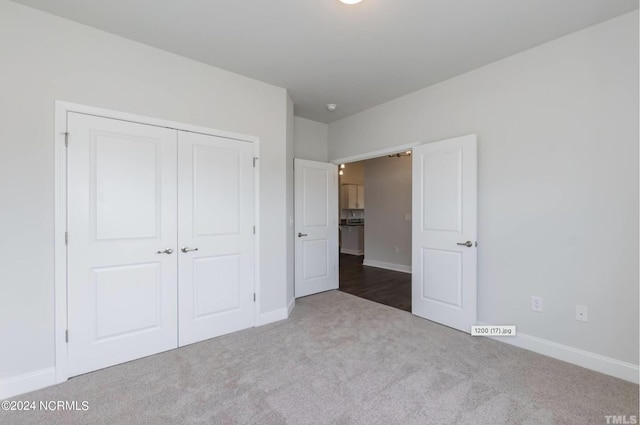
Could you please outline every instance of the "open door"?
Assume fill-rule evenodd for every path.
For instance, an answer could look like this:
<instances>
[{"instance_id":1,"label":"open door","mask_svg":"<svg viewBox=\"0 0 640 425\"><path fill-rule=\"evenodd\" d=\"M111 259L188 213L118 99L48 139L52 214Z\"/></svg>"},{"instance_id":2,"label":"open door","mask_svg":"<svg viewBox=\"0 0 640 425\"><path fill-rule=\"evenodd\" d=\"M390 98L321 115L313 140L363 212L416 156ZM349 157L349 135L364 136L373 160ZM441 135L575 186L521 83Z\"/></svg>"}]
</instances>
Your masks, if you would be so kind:
<instances>
[{"instance_id":1,"label":"open door","mask_svg":"<svg viewBox=\"0 0 640 425\"><path fill-rule=\"evenodd\" d=\"M295 208L295 298L338 288L338 167L334 164L295 159L294 162Z\"/></svg>"},{"instance_id":2,"label":"open door","mask_svg":"<svg viewBox=\"0 0 640 425\"><path fill-rule=\"evenodd\" d=\"M422 145L413 148L413 199L412 312L416 315L468 333L472 324L476 324L477 242L477 141L475 134Z\"/></svg>"}]
</instances>

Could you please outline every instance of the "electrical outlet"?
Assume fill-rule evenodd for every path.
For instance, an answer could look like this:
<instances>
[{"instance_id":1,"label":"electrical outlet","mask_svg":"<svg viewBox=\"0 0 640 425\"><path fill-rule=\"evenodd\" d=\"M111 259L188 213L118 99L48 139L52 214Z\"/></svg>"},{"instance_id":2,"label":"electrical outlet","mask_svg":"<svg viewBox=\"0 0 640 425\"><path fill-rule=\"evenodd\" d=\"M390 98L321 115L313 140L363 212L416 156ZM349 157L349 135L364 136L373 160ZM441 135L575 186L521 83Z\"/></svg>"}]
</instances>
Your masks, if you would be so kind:
<instances>
[{"instance_id":1,"label":"electrical outlet","mask_svg":"<svg viewBox=\"0 0 640 425\"><path fill-rule=\"evenodd\" d=\"M394 247L394 252L397 254L399 254L399 247L395 246L397 247Z\"/></svg>"},{"instance_id":2,"label":"electrical outlet","mask_svg":"<svg viewBox=\"0 0 640 425\"><path fill-rule=\"evenodd\" d=\"M531 310L539 312L543 312L543 298L538 296L532 296L531 299Z\"/></svg>"},{"instance_id":3,"label":"electrical outlet","mask_svg":"<svg viewBox=\"0 0 640 425\"><path fill-rule=\"evenodd\" d=\"M584 305L576 305L576 320L587 322L588 322L588 307Z\"/></svg>"}]
</instances>

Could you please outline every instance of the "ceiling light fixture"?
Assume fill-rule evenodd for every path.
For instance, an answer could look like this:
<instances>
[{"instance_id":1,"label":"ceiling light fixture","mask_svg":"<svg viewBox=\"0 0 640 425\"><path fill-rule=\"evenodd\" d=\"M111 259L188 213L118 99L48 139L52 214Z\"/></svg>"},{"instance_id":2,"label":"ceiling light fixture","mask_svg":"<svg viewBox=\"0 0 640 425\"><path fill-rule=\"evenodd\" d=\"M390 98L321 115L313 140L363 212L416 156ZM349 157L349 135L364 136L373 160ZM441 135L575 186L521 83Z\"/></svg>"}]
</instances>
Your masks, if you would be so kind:
<instances>
[{"instance_id":1,"label":"ceiling light fixture","mask_svg":"<svg viewBox=\"0 0 640 425\"><path fill-rule=\"evenodd\" d=\"M340 0L342 3L350 5L359 3L363 0Z\"/></svg>"},{"instance_id":2,"label":"ceiling light fixture","mask_svg":"<svg viewBox=\"0 0 640 425\"><path fill-rule=\"evenodd\" d=\"M337 109L337 105L335 104L327 104L326 107L328 111L333 112Z\"/></svg>"}]
</instances>

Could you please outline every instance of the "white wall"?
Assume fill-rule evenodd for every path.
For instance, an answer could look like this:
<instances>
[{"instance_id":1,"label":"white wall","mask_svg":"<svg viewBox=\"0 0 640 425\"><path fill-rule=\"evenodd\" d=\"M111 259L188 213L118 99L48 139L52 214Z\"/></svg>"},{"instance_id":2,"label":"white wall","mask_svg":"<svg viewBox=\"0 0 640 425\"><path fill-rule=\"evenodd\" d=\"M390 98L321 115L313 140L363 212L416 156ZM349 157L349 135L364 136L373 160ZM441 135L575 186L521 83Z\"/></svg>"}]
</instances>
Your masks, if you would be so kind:
<instances>
[{"instance_id":1,"label":"white wall","mask_svg":"<svg viewBox=\"0 0 640 425\"><path fill-rule=\"evenodd\" d=\"M286 239L287 259L287 268L286 272L287 280L287 291L286 293L287 305L289 309L293 308L295 302L294 273L295 268L294 259L294 211L294 161L295 137L294 124L295 120L294 113L294 105L292 99L287 94L287 126L286 149L286 173L287 195L287 209L285 218L287 231Z\"/></svg>"},{"instance_id":2,"label":"white wall","mask_svg":"<svg viewBox=\"0 0 640 425\"><path fill-rule=\"evenodd\" d=\"M636 11L538 47L330 124L329 131L330 159L337 159L413 142L429 142L472 133L479 135L479 183L478 314L481 321L493 324L516 324L519 332L638 365L638 215L638 12ZM575 321L575 304L589 305L589 323ZM544 313L530 311L530 296L544 297Z\"/></svg>"},{"instance_id":3,"label":"white wall","mask_svg":"<svg viewBox=\"0 0 640 425\"><path fill-rule=\"evenodd\" d=\"M0 342L0 380L52 367L54 363L53 230L54 182L54 100L62 100L207 127L252 135L260 138L260 178L261 286L260 310L272 318L280 316L286 307L286 240L287 170L286 134L287 94L285 90L133 42L4 0L0 0L0 160Z\"/></svg>"},{"instance_id":4,"label":"white wall","mask_svg":"<svg viewBox=\"0 0 640 425\"><path fill-rule=\"evenodd\" d=\"M364 161L365 213L365 263L371 264L380 263L386 263L402 266L411 266L411 221L405 220L405 215L412 213L412 193L411 189L412 169L410 156L394 157L383 156L379 158ZM399 252L395 253L395 246Z\"/></svg>"},{"instance_id":5,"label":"white wall","mask_svg":"<svg viewBox=\"0 0 640 425\"><path fill-rule=\"evenodd\" d=\"M343 170L343 175L339 176L339 184L348 184L365 185L364 161L359 161L357 162L349 163L345 164L345 168ZM366 206L366 199L365 204Z\"/></svg>"},{"instance_id":6,"label":"white wall","mask_svg":"<svg viewBox=\"0 0 640 425\"><path fill-rule=\"evenodd\" d=\"M294 117L294 138L295 142L294 153L295 158L324 162L328 162L328 125L323 123L318 122L298 117Z\"/></svg>"}]
</instances>

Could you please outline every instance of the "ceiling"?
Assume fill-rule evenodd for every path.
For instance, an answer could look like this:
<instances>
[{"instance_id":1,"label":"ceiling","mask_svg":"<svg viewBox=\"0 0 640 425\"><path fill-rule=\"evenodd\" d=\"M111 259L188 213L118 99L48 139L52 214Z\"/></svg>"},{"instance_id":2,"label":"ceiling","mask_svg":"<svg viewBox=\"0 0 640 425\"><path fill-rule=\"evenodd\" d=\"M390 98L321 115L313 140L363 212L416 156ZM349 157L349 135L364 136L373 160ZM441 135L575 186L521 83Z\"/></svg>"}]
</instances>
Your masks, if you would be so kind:
<instances>
[{"instance_id":1,"label":"ceiling","mask_svg":"<svg viewBox=\"0 0 640 425\"><path fill-rule=\"evenodd\" d=\"M294 103L297 116L328 123L535 46L638 8L638 0L365 0L360 4L348 6L333 0L56 0L14 0L20 3L171 52L288 89ZM326 103L337 103L338 109L334 113L326 110Z\"/></svg>"}]
</instances>

